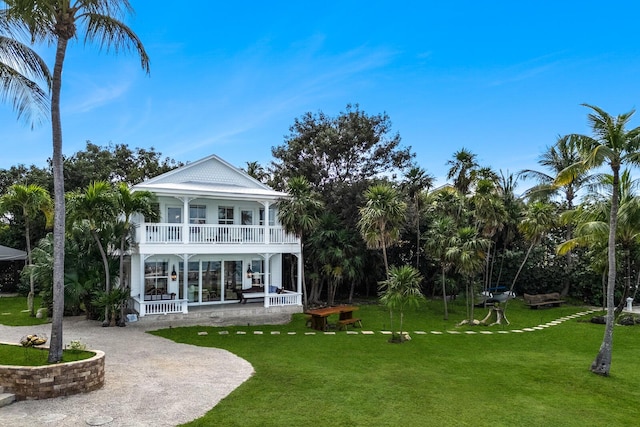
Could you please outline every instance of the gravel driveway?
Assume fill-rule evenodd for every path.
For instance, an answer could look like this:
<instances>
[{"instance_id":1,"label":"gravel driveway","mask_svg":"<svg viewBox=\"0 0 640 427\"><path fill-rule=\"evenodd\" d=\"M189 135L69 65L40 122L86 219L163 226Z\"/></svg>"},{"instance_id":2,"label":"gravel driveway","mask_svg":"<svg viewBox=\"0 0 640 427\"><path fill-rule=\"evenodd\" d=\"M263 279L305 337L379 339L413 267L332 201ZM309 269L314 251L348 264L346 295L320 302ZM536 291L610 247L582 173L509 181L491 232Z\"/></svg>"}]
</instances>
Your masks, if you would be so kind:
<instances>
[{"instance_id":1,"label":"gravel driveway","mask_svg":"<svg viewBox=\"0 0 640 427\"><path fill-rule=\"evenodd\" d=\"M66 397L35 401L20 401L0 409L0 426L64 426L103 425L111 427L120 426L173 426L199 418L203 415L253 374L253 367L246 361L225 350L180 344L145 333L144 326L134 323L124 328L115 327L103 328L99 322L75 318L64 318L63 342L68 343L72 340L80 340L89 347L105 351L105 384L103 388L93 392ZM18 342L21 337L29 333L43 333L50 337L50 325L11 327L0 325L0 342Z\"/></svg>"}]
</instances>

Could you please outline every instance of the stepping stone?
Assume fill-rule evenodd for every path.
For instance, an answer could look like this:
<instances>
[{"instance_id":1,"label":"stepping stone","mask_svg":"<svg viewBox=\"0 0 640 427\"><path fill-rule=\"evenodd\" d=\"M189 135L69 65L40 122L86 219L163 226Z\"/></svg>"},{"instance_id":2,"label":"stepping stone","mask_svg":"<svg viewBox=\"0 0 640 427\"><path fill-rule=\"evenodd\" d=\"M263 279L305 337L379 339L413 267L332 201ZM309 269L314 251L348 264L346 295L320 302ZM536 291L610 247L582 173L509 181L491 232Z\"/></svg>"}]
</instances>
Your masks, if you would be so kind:
<instances>
[{"instance_id":1,"label":"stepping stone","mask_svg":"<svg viewBox=\"0 0 640 427\"><path fill-rule=\"evenodd\" d=\"M87 425L92 426L101 426L109 423L113 421L113 418L108 416L97 416L90 418L85 421Z\"/></svg>"},{"instance_id":2,"label":"stepping stone","mask_svg":"<svg viewBox=\"0 0 640 427\"><path fill-rule=\"evenodd\" d=\"M546 324L542 324L544 325L537 325L539 326L537 327L542 329L550 327L552 325Z\"/></svg>"},{"instance_id":3,"label":"stepping stone","mask_svg":"<svg viewBox=\"0 0 640 427\"><path fill-rule=\"evenodd\" d=\"M457 331L447 331L447 333L452 334L461 334L461 332Z\"/></svg>"},{"instance_id":4,"label":"stepping stone","mask_svg":"<svg viewBox=\"0 0 640 427\"><path fill-rule=\"evenodd\" d=\"M314 335L317 333L313 332L305 332L305 335Z\"/></svg>"},{"instance_id":5,"label":"stepping stone","mask_svg":"<svg viewBox=\"0 0 640 427\"><path fill-rule=\"evenodd\" d=\"M386 335L390 335L393 333L390 331L381 331L380 330L381 334Z\"/></svg>"},{"instance_id":6,"label":"stepping stone","mask_svg":"<svg viewBox=\"0 0 640 427\"><path fill-rule=\"evenodd\" d=\"M511 331L500 330L502 331L497 331L498 334L509 334L510 332Z\"/></svg>"},{"instance_id":7,"label":"stepping stone","mask_svg":"<svg viewBox=\"0 0 640 427\"><path fill-rule=\"evenodd\" d=\"M246 335L246 332L244 331L237 331L237 334L240 335Z\"/></svg>"},{"instance_id":8,"label":"stepping stone","mask_svg":"<svg viewBox=\"0 0 640 427\"><path fill-rule=\"evenodd\" d=\"M219 331L219 335L228 335L229 333L229 331Z\"/></svg>"},{"instance_id":9,"label":"stepping stone","mask_svg":"<svg viewBox=\"0 0 640 427\"><path fill-rule=\"evenodd\" d=\"M481 334L489 335L494 333L491 331L480 331L480 335Z\"/></svg>"},{"instance_id":10,"label":"stepping stone","mask_svg":"<svg viewBox=\"0 0 640 427\"><path fill-rule=\"evenodd\" d=\"M518 333L522 333L525 331L521 330L517 330L518 329L514 330L511 330L511 332Z\"/></svg>"},{"instance_id":11,"label":"stepping stone","mask_svg":"<svg viewBox=\"0 0 640 427\"><path fill-rule=\"evenodd\" d=\"M440 335L441 335L444 333L440 331L431 331L431 334Z\"/></svg>"},{"instance_id":12,"label":"stepping stone","mask_svg":"<svg viewBox=\"0 0 640 427\"><path fill-rule=\"evenodd\" d=\"M1 314L3 315L10 315L13 313L5 312L3 313Z\"/></svg>"},{"instance_id":13,"label":"stepping stone","mask_svg":"<svg viewBox=\"0 0 640 427\"><path fill-rule=\"evenodd\" d=\"M545 328L541 326L536 326L531 329L536 330L542 330Z\"/></svg>"},{"instance_id":14,"label":"stepping stone","mask_svg":"<svg viewBox=\"0 0 640 427\"><path fill-rule=\"evenodd\" d=\"M288 332L288 335L296 335L296 332L295 331L292 331Z\"/></svg>"},{"instance_id":15,"label":"stepping stone","mask_svg":"<svg viewBox=\"0 0 640 427\"><path fill-rule=\"evenodd\" d=\"M207 336L208 334L208 332L204 331L200 332L198 332L197 335L200 336Z\"/></svg>"},{"instance_id":16,"label":"stepping stone","mask_svg":"<svg viewBox=\"0 0 640 427\"><path fill-rule=\"evenodd\" d=\"M536 330L532 328L531 328L523 328L523 331L531 332Z\"/></svg>"},{"instance_id":17,"label":"stepping stone","mask_svg":"<svg viewBox=\"0 0 640 427\"><path fill-rule=\"evenodd\" d=\"M349 329L346 333L348 334L346 335L358 335L358 332L356 331L349 331Z\"/></svg>"},{"instance_id":18,"label":"stepping stone","mask_svg":"<svg viewBox=\"0 0 640 427\"><path fill-rule=\"evenodd\" d=\"M328 331L324 332L324 335L336 335L336 332L334 331Z\"/></svg>"},{"instance_id":19,"label":"stepping stone","mask_svg":"<svg viewBox=\"0 0 640 427\"><path fill-rule=\"evenodd\" d=\"M263 331L254 331L254 335L263 335Z\"/></svg>"},{"instance_id":20,"label":"stepping stone","mask_svg":"<svg viewBox=\"0 0 640 427\"><path fill-rule=\"evenodd\" d=\"M469 335L473 334L477 334L477 332L475 331L465 331L465 334L469 334Z\"/></svg>"},{"instance_id":21,"label":"stepping stone","mask_svg":"<svg viewBox=\"0 0 640 427\"><path fill-rule=\"evenodd\" d=\"M362 331L361 333L364 335L373 335L375 334L374 331Z\"/></svg>"},{"instance_id":22,"label":"stepping stone","mask_svg":"<svg viewBox=\"0 0 640 427\"><path fill-rule=\"evenodd\" d=\"M271 331L271 335L279 335L280 333L280 331Z\"/></svg>"},{"instance_id":23,"label":"stepping stone","mask_svg":"<svg viewBox=\"0 0 640 427\"><path fill-rule=\"evenodd\" d=\"M414 331L415 334L420 335L424 335L427 333L424 331Z\"/></svg>"}]
</instances>

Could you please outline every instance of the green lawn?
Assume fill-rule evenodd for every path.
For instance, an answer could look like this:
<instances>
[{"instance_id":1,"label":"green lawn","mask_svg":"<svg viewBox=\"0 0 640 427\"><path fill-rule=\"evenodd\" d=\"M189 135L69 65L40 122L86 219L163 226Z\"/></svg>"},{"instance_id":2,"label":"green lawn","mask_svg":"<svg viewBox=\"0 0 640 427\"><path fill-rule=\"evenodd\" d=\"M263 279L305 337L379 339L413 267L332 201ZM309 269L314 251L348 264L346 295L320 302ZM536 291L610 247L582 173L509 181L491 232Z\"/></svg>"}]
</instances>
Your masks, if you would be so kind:
<instances>
[{"instance_id":1,"label":"green lawn","mask_svg":"<svg viewBox=\"0 0 640 427\"><path fill-rule=\"evenodd\" d=\"M20 346L0 344L0 364L6 365L27 366L40 366L47 365L48 353L48 349L34 348L24 348ZM87 351L63 350L62 362L70 362L87 359L93 357L95 353Z\"/></svg>"},{"instance_id":2,"label":"green lawn","mask_svg":"<svg viewBox=\"0 0 640 427\"><path fill-rule=\"evenodd\" d=\"M11 326L21 326L38 325L48 323L48 319L38 319L34 317L31 317L27 309L27 297L0 297L0 324ZM37 296L34 300L35 312L41 305L41 298Z\"/></svg>"},{"instance_id":3,"label":"green lawn","mask_svg":"<svg viewBox=\"0 0 640 427\"><path fill-rule=\"evenodd\" d=\"M462 301L451 306L450 322L442 321L442 302L434 302L406 314L405 323L408 331L491 330L494 334L411 334L412 340L403 344L389 344L380 331L390 328L387 310L375 305L363 305L356 314L363 319L364 330L376 331L374 335L349 335L345 333L306 335L305 318L299 314L289 325L256 327L195 327L167 329L153 333L180 342L227 349L252 363L257 373L203 417L188 426L400 426L599 426L628 425L635 416L640 395L640 370L635 366L640 347L640 327L616 327L612 376L606 379L590 373L588 367L598 351L604 327L575 319L535 332L498 334L497 331L533 327L585 309L581 307L565 307L530 311L519 301L511 301L507 313L511 326L455 328L455 323L466 316ZM475 318L484 317L485 310L480 309ZM198 336L200 331L208 331L208 336ZM254 330L264 331L262 335L253 334Z\"/></svg>"}]
</instances>

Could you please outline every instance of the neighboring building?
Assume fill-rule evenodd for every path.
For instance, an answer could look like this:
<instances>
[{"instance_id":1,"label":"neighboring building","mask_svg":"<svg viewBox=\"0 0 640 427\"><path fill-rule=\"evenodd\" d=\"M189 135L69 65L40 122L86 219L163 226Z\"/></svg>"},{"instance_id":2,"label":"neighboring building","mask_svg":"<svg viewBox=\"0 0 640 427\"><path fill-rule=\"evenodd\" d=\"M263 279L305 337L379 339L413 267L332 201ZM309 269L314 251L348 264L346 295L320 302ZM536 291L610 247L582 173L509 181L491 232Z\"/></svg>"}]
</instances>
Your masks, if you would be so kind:
<instances>
[{"instance_id":1,"label":"neighboring building","mask_svg":"<svg viewBox=\"0 0 640 427\"><path fill-rule=\"evenodd\" d=\"M265 308L280 306L298 306L302 311L301 254L301 242L296 236L286 233L278 222L277 201L288 196L284 193L275 191L216 156L212 155L134 186L132 192L146 190L157 195L158 223L144 222L143 218L134 219L136 230L135 243L131 249L130 283L133 306L141 317L152 314L188 313L189 307L225 305L250 301L263 303ZM285 274L294 282L282 280Z\"/></svg>"}]
</instances>

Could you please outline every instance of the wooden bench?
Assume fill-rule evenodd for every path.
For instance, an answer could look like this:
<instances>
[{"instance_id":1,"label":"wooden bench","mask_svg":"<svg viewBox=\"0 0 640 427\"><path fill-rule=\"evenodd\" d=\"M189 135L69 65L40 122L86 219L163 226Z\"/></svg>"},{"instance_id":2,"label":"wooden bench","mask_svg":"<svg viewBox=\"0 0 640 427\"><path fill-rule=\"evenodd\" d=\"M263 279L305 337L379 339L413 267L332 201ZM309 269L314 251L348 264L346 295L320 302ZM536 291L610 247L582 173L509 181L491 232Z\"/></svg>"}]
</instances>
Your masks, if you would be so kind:
<instances>
[{"instance_id":1,"label":"wooden bench","mask_svg":"<svg viewBox=\"0 0 640 427\"><path fill-rule=\"evenodd\" d=\"M525 303L532 309L536 309L540 307L557 307L566 301L560 299L560 295L557 291L553 293L533 295L524 293L524 297Z\"/></svg>"},{"instance_id":2,"label":"wooden bench","mask_svg":"<svg viewBox=\"0 0 640 427\"><path fill-rule=\"evenodd\" d=\"M338 325L339 329L347 329L348 325L354 325L358 324L360 328L361 326L362 328L362 323L360 318L346 318L348 319L343 319L338 321Z\"/></svg>"}]
</instances>

